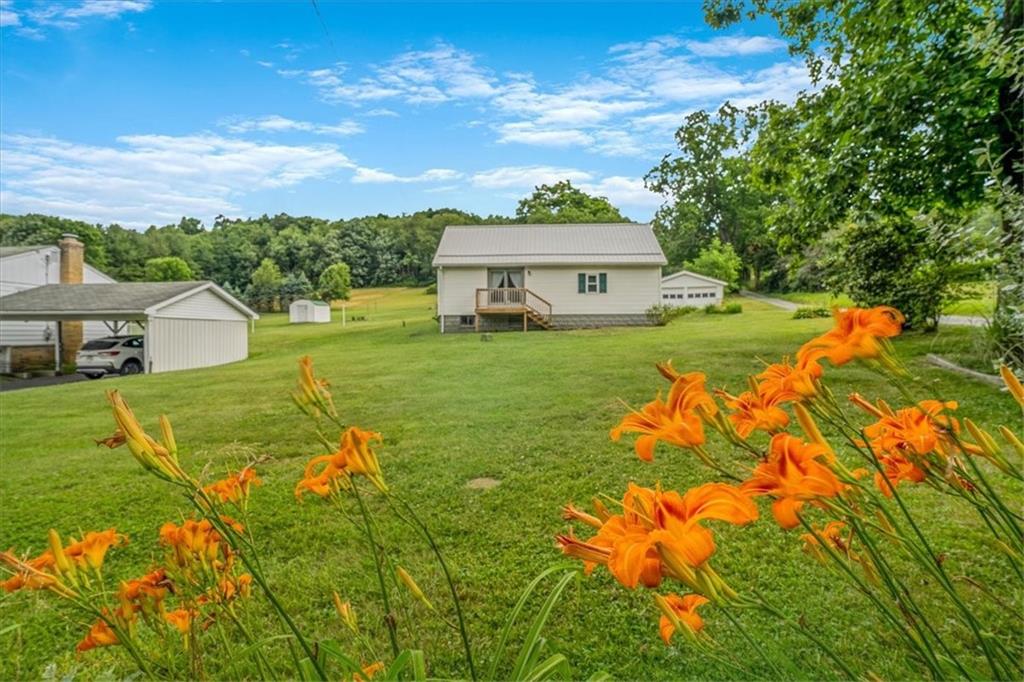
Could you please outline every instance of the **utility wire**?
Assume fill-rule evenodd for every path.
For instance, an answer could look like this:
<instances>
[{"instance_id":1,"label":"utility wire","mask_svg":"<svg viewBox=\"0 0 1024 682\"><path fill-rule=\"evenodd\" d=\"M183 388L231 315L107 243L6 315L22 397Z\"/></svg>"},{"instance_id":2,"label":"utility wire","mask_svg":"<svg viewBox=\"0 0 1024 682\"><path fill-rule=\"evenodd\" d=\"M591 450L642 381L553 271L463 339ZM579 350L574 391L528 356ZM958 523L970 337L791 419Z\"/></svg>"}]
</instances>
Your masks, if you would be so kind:
<instances>
[{"instance_id":1,"label":"utility wire","mask_svg":"<svg viewBox=\"0 0 1024 682\"><path fill-rule=\"evenodd\" d=\"M337 58L337 51L334 43L322 14L317 0L310 0L317 17L327 39L336 60Z\"/></svg>"}]
</instances>

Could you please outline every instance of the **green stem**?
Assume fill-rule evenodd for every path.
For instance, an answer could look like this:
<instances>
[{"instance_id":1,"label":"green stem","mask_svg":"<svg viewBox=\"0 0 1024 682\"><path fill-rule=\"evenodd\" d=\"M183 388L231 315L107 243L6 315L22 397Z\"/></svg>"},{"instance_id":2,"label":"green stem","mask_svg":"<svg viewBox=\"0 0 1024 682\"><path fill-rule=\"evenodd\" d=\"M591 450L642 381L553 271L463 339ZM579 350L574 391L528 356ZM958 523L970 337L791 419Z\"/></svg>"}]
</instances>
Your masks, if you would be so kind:
<instances>
[{"instance_id":1,"label":"green stem","mask_svg":"<svg viewBox=\"0 0 1024 682\"><path fill-rule=\"evenodd\" d=\"M421 531L432 550L441 568L449 588L458 621L460 636L462 640L465 655L472 679L476 681L477 677L472 655L472 650L465 623L458 594L446 562L428 527L419 518L409 503L402 499L389 494L385 497L390 501L394 497L407 510L417 528Z\"/></svg>"},{"instance_id":2,"label":"green stem","mask_svg":"<svg viewBox=\"0 0 1024 682\"><path fill-rule=\"evenodd\" d=\"M368 511L358 490L358 485L353 478L352 487L353 495L357 501L359 509L364 521L365 532L373 554L374 564L377 574L382 601L385 612L385 624L387 628L393 655L397 657L400 651L398 643L396 629L387 587L378 550L378 545Z\"/></svg>"}]
</instances>

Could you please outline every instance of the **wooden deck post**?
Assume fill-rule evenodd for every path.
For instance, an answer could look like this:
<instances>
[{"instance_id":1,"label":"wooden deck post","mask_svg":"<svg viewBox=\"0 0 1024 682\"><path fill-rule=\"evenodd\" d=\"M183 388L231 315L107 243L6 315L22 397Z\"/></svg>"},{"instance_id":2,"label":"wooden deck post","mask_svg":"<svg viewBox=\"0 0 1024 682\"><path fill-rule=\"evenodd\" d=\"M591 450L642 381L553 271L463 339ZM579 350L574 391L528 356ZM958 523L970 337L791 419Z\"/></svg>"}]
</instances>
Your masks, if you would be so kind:
<instances>
[{"instance_id":1,"label":"wooden deck post","mask_svg":"<svg viewBox=\"0 0 1024 682\"><path fill-rule=\"evenodd\" d=\"M528 330L528 321L527 314L524 310L523 315L523 332L527 332Z\"/></svg>"}]
</instances>

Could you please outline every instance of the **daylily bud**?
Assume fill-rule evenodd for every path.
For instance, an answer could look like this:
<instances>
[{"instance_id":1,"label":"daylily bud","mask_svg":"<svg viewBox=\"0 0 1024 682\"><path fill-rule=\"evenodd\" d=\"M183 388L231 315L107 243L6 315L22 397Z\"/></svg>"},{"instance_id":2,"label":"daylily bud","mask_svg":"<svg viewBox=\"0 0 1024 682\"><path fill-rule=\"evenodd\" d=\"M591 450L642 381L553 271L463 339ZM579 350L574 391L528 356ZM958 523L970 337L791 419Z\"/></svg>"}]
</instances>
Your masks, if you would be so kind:
<instances>
[{"instance_id":1,"label":"daylily bud","mask_svg":"<svg viewBox=\"0 0 1024 682\"><path fill-rule=\"evenodd\" d=\"M829 443L825 440L811 414L801 403L797 402L793 404L794 412L801 427L810 441L824 446L828 450L829 458L834 459L835 455Z\"/></svg>"},{"instance_id":2,"label":"daylily bud","mask_svg":"<svg viewBox=\"0 0 1024 682\"><path fill-rule=\"evenodd\" d=\"M48 535L48 539L50 550L53 555L56 567L63 574L74 577L75 567L66 554L60 537L58 533L55 529L50 529Z\"/></svg>"},{"instance_id":3,"label":"daylily bud","mask_svg":"<svg viewBox=\"0 0 1024 682\"><path fill-rule=\"evenodd\" d=\"M1000 426L999 430L1004 439L1016 450L1019 455L1024 456L1024 444L1018 436L1005 426Z\"/></svg>"},{"instance_id":4,"label":"daylily bud","mask_svg":"<svg viewBox=\"0 0 1024 682\"><path fill-rule=\"evenodd\" d=\"M1007 365L1000 366L1000 374L1008 390L1022 408L1024 408L1024 386Z\"/></svg>"},{"instance_id":5,"label":"daylily bud","mask_svg":"<svg viewBox=\"0 0 1024 682\"><path fill-rule=\"evenodd\" d=\"M407 587L414 597L420 601L426 606L432 610L435 608L408 572L399 565L395 571L403 584Z\"/></svg>"},{"instance_id":6,"label":"daylily bud","mask_svg":"<svg viewBox=\"0 0 1024 682\"><path fill-rule=\"evenodd\" d=\"M358 634L359 631L356 614L352 608L350 602L342 602L336 590L332 596L335 608L342 621L354 634Z\"/></svg>"},{"instance_id":7,"label":"daylily bud","mask_svg":"<svg viewBox=\"0 0 1024 682\"><path fill-rule=\"evenodd\" d=\"M159 420L162 436L162 443L167 450L170 457L177 463L177 448L176 443L170 422L166 415L160 415Z\"/></svg>"},{"instance_id":8,"label":"daylily bud","mask_svg":"<svg viewBox=\"0 0 1024 682\"><path fill-rule=\"evenodd\" d=\"M970 418L965 418L964 423L967 429L977 442L977 444L985 455L991 458L996 458L999 454L999 450L998 446L990 435L979 427Z\"/></svg>"},{"instance_id":9,"label":"daylily bud","mask_svg":"<svg viewBox=\"0 0 1024 682\"><path fill-rule=\"evenodd\" d=\"M849 395L849 401L858 407L879 419L884 418L885 414L874 405L869 402L856 392Z\"/></svg>"}]
</instances>

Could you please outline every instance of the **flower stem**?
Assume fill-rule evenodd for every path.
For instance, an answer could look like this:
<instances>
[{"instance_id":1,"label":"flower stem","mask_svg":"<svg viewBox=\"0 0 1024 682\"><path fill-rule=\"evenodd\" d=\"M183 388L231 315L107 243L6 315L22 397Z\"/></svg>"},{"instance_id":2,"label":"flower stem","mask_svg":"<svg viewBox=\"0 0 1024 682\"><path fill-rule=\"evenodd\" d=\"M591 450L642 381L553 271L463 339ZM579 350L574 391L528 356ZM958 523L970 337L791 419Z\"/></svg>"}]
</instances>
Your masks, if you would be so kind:
<instances>
[{"instance_id":1,"label":"flower stem","mask_svg":"<svg viewBox=\"0 0 1024 682\"><path fill-rule=\"evenodd\" d=\"M373 555L375 569L377 574L382 601L385 611L385 624L387 628L393 655L397 657L400 651L398 643L394 615L391 608L389 595L381 564L380 554L378 550L378 545L369 514L364 502L359 492L357 483L353 480L351 489L359 507L364 523L365 530Z\"/></svg>"}]
</instances>

